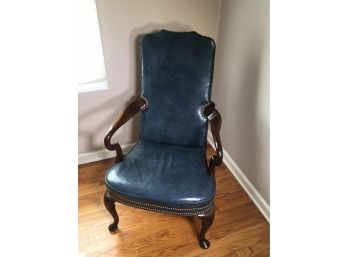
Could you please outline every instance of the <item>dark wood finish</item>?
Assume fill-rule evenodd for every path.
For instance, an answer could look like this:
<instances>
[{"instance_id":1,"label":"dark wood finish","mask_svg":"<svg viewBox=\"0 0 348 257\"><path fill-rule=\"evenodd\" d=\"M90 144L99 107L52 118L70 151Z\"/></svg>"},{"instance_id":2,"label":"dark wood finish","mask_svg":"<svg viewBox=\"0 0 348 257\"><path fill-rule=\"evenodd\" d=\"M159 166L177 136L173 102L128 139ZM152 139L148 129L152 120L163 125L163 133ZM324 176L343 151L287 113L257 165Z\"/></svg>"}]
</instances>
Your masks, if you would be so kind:
<instances>
[{"instance_id":1,"label":"dark wood finish","mask_svg":"<svg viewBox=\"0 0 348 257\"><path fill-rule=\"evenodd\" d=\"M114 219L114 223L110 224L108 228L111 233L116 232L116 231L118 227L119 219L116 209L115 203L116 199L110 194L106 191L104 195L104 204L106 208Z\"/></svg>"},{"instance_id":2,"label":"dark wood finish","mask_svg":"<svg viewBox=\"0 0 348 257\"><path fill-rule=\"evenodd\" d=\"M116 203L117 212L121 219L116 234L111 235L107 227L111 221L109 212L105 209L103 201L105 189L105 170L114 165L114 158L107 160L81 165L80 164L78 176L78 237L79 253L85 257L108 257L112 256L133 257L141 256L192 257L217 257L221 256L242 257L269 257L269 224L238 182L224 164L216 168L216 182L217 190L215 200L215 216L214 223L206 233L206 238L212 243L207 251L197 246L197 235L201 226L201 220L195 217L186 217L175 215L158 213L130 207L125 205ZM216 153L212 147L207 146L207 159Z\"/></svg>"},{"instance_id":3,"label":"dark wood finish","mask_svg":"<svg viewBox=\"0 0 348 257\"><path fill-rule=\"evenodd\" d=\"M140 96L137 100L128 105L124 111L123 112L120 118L116 121L108 132L104 139L104 143L105 147L109 150L116 150L116 158L115 163L122 161L123 161L124 157L121 147L119 143L111 144L111 139L114 133L123 125L135 115L140 111L144 110L148 107L148 103L146 99Z\"/></svg>"},{"instance_id":4,"label":"dark wood finish","mask_svg":"<svg viewBox=\"0 0 348 257\"><path fill-rule=\"evenodd\" d=\"M205 235L208 230L212 224L214 220L215 212L215 206L213 206L207 213L198 215L198 218L202 220L202 225L201 230L198 237L200 246L204 249L208 249L210 247L210 243L205 237Z\"/></svg>"},{"instance_id":5,"label":"dark wood finish","mask_svg":"<svg viewBox=\"0 0 348 257\"><path fill-rule=\"evenodd\" d=\"M215 176L215 167L219 166L222 164L223 154L222 146L219 133L221 125L221 117L220 113L216 110L215 111L215 116L210 120L212 135L213 137L216 154L211 157L209 163L209 170L211 175Z\"/></svg>"},{"instance_id":6,"label":"dark wood finish","mask_svg":"<svg viewBox=\"0 0 348 257\"><path fill-rule=\"evenodd\" d=\"M215 177L215 167L216 167L222 164L223 156L223 150L222 145L219 134L221 126L222 121L220 113L215 109L215 104L216 103L212 102L204 108L203 113L209 120L210 122L212 134L213 137L216 154L212 156L211 157L209 161L209 173Z\"/></svg>"}]
</instances>

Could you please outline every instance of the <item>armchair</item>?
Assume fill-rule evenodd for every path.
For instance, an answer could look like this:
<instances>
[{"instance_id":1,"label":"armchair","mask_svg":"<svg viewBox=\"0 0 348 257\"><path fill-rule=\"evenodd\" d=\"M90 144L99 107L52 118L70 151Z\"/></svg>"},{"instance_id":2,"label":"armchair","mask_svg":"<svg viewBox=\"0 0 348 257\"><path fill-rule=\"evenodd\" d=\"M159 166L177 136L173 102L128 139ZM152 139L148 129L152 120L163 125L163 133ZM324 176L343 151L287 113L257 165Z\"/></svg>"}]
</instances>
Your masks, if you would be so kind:
<instances>
[{"instance_id":1,"label":"armchair","mask_svg":"<svg viewBox=\"0 0 348 257\"><path fill-rule=\"evenodd\" d=\"M199 245L206 250L210 245L209 241L205 238L205 234L213 222L215 211L214 199L215 195L215 167L222 163L223 154L219 133L222 118L211 100L211 89L213 74L215 47L214 41L210 38L202 36L195 32L173 32L162 30L159 32L145 35L141 41L142 83L142 89L141 96L127 107L121 116L114 124L105 137L104 142L107 149L116 151L116 163L105 172L106 189L104 200L105 206L113 218L114 222L109 227L110 232L116 232L119 218L115 208L115 201L123 204L152 211L188 216L198 216L202 221L202 227L199 234ZM139 139L125 157L119 144L112 144L110 140L115 132L130 119L139 112L141 113L141 123ZM210 121L216 152L208 162L205 155L208 127Z\"/></svg>"}]
</instances>

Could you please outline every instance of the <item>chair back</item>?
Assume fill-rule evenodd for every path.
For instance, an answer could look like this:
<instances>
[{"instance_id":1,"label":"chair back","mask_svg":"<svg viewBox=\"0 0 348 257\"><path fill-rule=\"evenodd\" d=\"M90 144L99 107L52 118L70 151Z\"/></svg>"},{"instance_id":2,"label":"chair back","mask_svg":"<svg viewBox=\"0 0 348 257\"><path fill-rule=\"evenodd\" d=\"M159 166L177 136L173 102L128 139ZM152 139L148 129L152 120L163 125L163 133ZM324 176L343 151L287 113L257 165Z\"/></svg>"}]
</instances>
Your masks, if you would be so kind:
<instances>
[{"instance_id":1,"label":"chair back","mask_svg":"<svg viewBox=\"0 0 348 257\"><path fill-rule=\"evenodd\" d=\"M141 117L140 139L146 141L193 147L205 147L208 127L208 120L202 113L202 107L210 102L213 73L215 49L215 43L213 39L200 35L195 32L173 32L162 30L159 32L145 35L141 41L142 89L142 96L146 98L148 102L148 108L142 112Z\"/></svg>"}]
</instances>

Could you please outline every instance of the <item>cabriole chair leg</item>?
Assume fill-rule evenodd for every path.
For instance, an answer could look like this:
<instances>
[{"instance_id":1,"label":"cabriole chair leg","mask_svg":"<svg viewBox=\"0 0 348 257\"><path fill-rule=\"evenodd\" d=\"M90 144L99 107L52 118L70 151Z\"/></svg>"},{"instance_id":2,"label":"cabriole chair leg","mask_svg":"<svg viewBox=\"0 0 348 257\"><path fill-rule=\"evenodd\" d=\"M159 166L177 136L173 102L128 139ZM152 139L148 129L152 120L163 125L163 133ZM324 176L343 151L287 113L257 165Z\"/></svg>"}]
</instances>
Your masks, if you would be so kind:
<instances>
[{"instance_id":1,"label":"cabriole chair leg","mask_svg":"<svg viewBox=\"0 0 348 257\"><path fill-rule=\"evenodd\" d=\"M106 208L109 212L113 218L114 219L114 223L110 224L108 228L110 232L114 232L118 229L117 228L119 222L119 218L118 215L116 211L115 204L116 199L106 191L104 195L104 203Z\"/></svg>"},{"instance_id":2,"label":"cabriole chair leg","mask_svg":"<svg viewBox=\"0 0 348 257\"><path fill-rule=\"evenodd\" d=\"M208 249L210 247L210 243L205 237L205 235L208 230L212 224L214 219L215 213L215 206L213 206L213 207L209 209L207 213L201 214L198 215L198 218L202 220L202 225L201 230L199 234L199 243L200 247L204 249Z\"/></svg>"}]
</instances>

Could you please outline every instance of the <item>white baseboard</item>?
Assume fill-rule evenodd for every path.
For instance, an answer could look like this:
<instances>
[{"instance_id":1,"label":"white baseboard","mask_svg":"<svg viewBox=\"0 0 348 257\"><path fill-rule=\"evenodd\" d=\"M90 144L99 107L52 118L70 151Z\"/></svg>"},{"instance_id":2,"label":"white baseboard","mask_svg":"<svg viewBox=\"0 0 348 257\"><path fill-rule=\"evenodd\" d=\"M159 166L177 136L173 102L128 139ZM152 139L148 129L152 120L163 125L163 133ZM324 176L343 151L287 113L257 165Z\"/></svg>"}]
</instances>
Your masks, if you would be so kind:
<instances>
[{"instance_id":1,"label":"white baseboard","mask_svg":"<svg viewBox=\"0 0 348 257\"><path fill-rule=\"evenodd\" d=\"M83 164L111 158L116 157L116 151L110 151L106 149L105 150L95 151L96 152L91 152L80 154L78 156L78 165ZM134 145L134 143L131 144L123 145L121 147L124 153L128 152Z\"/></svg>"},{"instance_id":2,"label":"white baseboard","mask_svg":"<svg viewBox=\"0 0 348 257\"><path fill-rule=\"evenodd\" d=\"M245 175L228 153L224 148L223 150L223 161L227 167L231 172L255 204L263 215L267 220L269 223L270 221L270 209L269 205ZM213 139L210 131L209 130L208 137L208 142L214 147Z\"/></svg>"}]
</instances>

